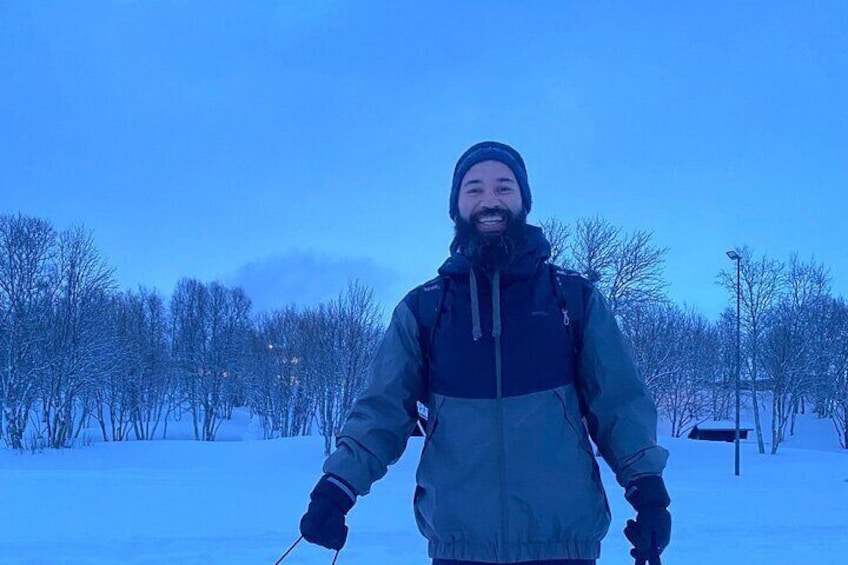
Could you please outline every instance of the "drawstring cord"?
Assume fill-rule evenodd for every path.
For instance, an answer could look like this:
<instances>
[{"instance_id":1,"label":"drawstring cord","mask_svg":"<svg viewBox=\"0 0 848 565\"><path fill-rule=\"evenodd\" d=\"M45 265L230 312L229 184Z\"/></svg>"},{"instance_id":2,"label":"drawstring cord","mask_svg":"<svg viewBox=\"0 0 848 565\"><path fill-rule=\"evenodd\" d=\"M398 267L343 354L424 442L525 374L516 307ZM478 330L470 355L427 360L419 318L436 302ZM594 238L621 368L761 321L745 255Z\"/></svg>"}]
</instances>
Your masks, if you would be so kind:
<instances>
[{"instance_id":1,"label":"drawstring cord","mask_svg":"<svg viewBox=\"0 0 848 565\"><path fill-rule=\"evenodd\" d=\"M472 317L472 337L475 342L479 340L482 336L477 279L473 267L470 272L470 286ZM500 306L500 271L496 271L493 276L492 281L493 324L492 337L497 338L501 335L502 325Z\"/></svg>"},{"instance_id":2,"label":"drawstring cord","mask_svg":"<svg viewBox=\"0 0 848 565\"><path fill-rule=\"evenodd\" d=\"M493 276L492 285L493 318L493 329L492 334L493 338L497 339L501 336L502 330L502 326L500 302L500 271L496 271Z\"/></svg>"},{"instance_id":3,"label":"drawstring cord","mask_svg":"<svg viewBox=\"0 0 848 565\"><path fill-rule=\"evenodd\" d=\"M479 301L477 281L473 266L470 271L470 287L472 316L472 337L475 342L479 340L482 336L480 317Z\"/></svg>"},{"instance_id":4,"label":"drawstring cord","mask_svg":"<svg viewBox=\"0 0 848 565\"><path fill-rule=\"evenodd\" d=\"M280 565L283 561L294 549L303 539L302 534L285 552L275 563L274 565ZM336 565L337 560L340 552L340 550L337 550L332 561L332 565Z\"/></svg>"}]
</instances>

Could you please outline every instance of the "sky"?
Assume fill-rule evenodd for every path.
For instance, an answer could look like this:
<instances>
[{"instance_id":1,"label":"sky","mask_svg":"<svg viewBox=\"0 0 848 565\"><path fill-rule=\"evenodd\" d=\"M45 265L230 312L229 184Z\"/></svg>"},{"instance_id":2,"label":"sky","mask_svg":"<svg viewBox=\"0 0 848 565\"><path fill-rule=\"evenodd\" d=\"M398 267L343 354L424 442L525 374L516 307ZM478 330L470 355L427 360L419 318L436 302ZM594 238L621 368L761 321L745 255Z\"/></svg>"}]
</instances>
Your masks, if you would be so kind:
<instances>
[{"instance_id":1,"label":"sky","mask_svg":"<svg viewBox=\"0 0 848 565\"><path fill-rule=\"evenodd\" d=\"M516 146L527 164L533 200L531 224L554 216L565 222L598 214L625 231L650 231L657 246L667 248L665 272L671 298L714 317L733 300L714 282L720 269L734 268L724 252L742 244L774 258L813 257L830 269L834 293L848 296L848 197L848 3L843 1L649 2L451 2L337 1L269 2L174 1L32 2L5 0L0 9L0 213L44 217L60 230L80 224L89 229L121 288L154 287L168 295L182 276L243 286L258 309L310 304L336 296L354 278L370 286L388 311L408 290L432 277L447 255L452 233L447 201L455 159L475 141L494 139Z\"/></svg>"}]
</instances>

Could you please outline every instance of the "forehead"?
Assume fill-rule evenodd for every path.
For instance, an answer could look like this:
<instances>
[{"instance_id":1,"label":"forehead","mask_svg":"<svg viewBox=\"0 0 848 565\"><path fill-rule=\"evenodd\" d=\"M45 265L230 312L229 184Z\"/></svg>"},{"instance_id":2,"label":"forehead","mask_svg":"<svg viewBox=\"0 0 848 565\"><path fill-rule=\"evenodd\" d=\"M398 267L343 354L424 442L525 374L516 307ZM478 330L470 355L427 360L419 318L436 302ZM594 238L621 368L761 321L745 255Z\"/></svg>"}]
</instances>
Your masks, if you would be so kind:
<instances>
[{"instance_id":1,"label":"forehead","mask_svg":"<svg viewBox=\"0 0 848 565\"><path fill-rule=\"evenodd\" d=\"M493 160L486 160L475 164L464 174L461 184L473 181L482 181L486 180L491 181L509 180L517 183L514 173L511 168L507 165L499 161Z\"/></svg>"}]
</instances>

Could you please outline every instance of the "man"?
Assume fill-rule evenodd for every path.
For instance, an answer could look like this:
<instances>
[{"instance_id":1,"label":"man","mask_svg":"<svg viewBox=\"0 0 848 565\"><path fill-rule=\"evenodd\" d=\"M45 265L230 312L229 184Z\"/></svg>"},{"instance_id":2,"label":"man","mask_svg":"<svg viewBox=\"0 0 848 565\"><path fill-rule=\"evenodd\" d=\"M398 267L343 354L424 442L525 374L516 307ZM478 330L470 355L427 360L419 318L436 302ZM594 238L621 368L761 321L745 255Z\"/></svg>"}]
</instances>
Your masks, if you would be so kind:
<instances>
[{"instance_id":1,"label":"man","mask_svg":"<svg viewBox=\"0 0 848 565\"><path fill-rule=\"evenodd\" d=\"M589 565L596 561L611 518L593 451L583 421L638 514L625 530L638 563L658 557L670 538L669 498L661 476L668 453L656 444L656 409L623 343L619 329L600 293L587 280L549 266L550 246L539 228L525 223L532 203L524 160L511 146L485 141L469 148L455 165L449 208L456 232L449 259L439 268L439 277L411 291L396 308L374 362L372 380L366 393L355 403L300 524L304 539L339 551L346 541L345 515L401 455L416 422L418 400L429 408L427 434L417 473L414 507L418 527L427 540L434 565L502 564Z\"/></svg>"}]
</instances>

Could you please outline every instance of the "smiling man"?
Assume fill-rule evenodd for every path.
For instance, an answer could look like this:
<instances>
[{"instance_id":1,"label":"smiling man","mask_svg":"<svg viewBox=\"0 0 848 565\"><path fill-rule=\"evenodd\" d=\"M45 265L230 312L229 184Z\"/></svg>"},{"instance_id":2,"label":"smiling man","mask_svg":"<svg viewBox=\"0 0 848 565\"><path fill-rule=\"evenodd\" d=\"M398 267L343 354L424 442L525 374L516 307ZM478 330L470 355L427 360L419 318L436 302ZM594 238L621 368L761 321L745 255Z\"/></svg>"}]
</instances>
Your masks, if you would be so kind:
<instances>
[{"instance_id":1,"label":"smiling man","mask_svg":"<svg viewBox=\"0 0 848 565\"><path fill-rule=\"evenodd\" d=\"M416 424L418 401L428 406L427 434L416 478L414 509L419 529L426 538L433 565L489 565L509 563L528 565L589 565L595 563L610 523L609 508L587 429L638 514L624 529L638 563L656 562L670 538L669 498L662 478L668 452L656 444L656 408L637 371L604 299L588 280L549 264L550 246L539 228L525 223L532 204L525 162L511 146L487 141L468 148L454 168L449 210L456 227L450 257L440 268L438 277L411 291L397 307L375 359L369 388L353 407L301 521L301 532L306 540L340 551L348 535L344 516L401 455Z\"/></svg>"},{"instance_id":2,"label":"smiling man","mask_svg":"<svg viewBox=\"0 0 848 565\"><path fill-rule=\"evenodd\" d=\"M530 206L530 195L526 177L519 160L512 159L517 174L511 166L503 162L510 154L490 145L476 146L460 160L454 174L450 214L455 223L456 234L455 245L475 264L490 273L507 265L511 255L524 241L526 216ZM503 160L489 159L492 155ZM515 157L521 159L516 152Z\"/></svg>"}]
</instances>

